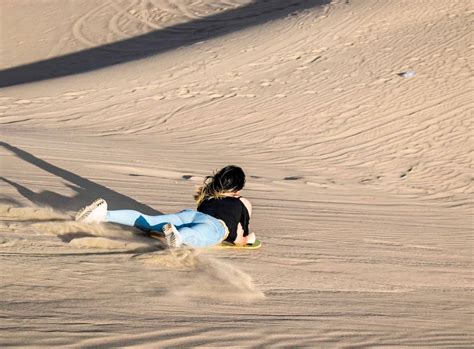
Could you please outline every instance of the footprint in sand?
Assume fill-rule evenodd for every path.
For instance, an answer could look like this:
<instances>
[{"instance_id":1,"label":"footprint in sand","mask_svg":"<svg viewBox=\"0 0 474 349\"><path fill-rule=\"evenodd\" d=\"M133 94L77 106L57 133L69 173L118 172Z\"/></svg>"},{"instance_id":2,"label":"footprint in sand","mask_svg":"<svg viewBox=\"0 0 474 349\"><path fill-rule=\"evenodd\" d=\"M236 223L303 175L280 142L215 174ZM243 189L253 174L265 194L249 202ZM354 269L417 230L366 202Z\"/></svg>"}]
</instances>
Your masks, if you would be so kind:
<instances>
[{"instance_id":1,"label":"footprint in sand","mask_svg":"<svg viewBox=\"0 0 474 349\"><path fill-rule=\"evenodd\" d=\"M68 92L61 95L62 98L70 100L71 99L77 99L82 98L86 95L92 93L90 92L95 92L95 90L83 90L85 91L80 91Z\"/></svg>"},{"instance_id":2,"label":"footprint in sand","mask_svg":"<svg viewBox=\"0 0 474 349\"><path fill-rule=\"evenodd\" d=\"M25 99L20 99L22 100L18 100L14 103L24 105L31 104L32 102L31 100Z\"/></svg>"},{"instance_id":3,"label":"footprint in sand","mask_svg":"<svg viewBox=\"0 0 474 349\"><path fill-rule=\"evenodd\" d=\"M216 99L224 97L224 95L219 93L214 93L212 94L211 95L210 93L209 98L214 99Z\"/></svg>"},{"instance_id":4,"label":"footprint in sand","mask_svg":"<svg viewBox=\"0 0 474 349\"><path fill-rule=\"evenodd\" d=\"M360 184L371 184L382 178L382 176L375 176L377 177L372 177L364 178L360 180L359 181Z\"/></svg>"},{"instance_id":5,"label":"footprint in sand","mask_svg":"<svg viewBox=\"0 0 474 349\"><path fill-rule=\"evenodd\" d=\"M303 177L301 176L290 176L282 178L287 181L293 181L303 179Z\"/></svg>"},{"instance_id":6,"label":"footprint in sand","mask_svg":"<svg viewBox=\"0 0 474 349\"><path fill-rule=\"evenodd\" d=\"M411 167L405 171L400 174L400 178L405 178L411 171L412 173L413 167L413 166Z\"/></svg>"},{"instance_id":7,"label":"footprint in sand","mask_svg":"<svg viewBox=\"0 0 474 349\"><path fill-rule=\"evenodd\" d=\"M176 96L179 98L187 99L188 98L194 98L195 96L195 94L190 91L190 90L186 88L183 88L179 90Z\"/></svg>"}]
</instances>

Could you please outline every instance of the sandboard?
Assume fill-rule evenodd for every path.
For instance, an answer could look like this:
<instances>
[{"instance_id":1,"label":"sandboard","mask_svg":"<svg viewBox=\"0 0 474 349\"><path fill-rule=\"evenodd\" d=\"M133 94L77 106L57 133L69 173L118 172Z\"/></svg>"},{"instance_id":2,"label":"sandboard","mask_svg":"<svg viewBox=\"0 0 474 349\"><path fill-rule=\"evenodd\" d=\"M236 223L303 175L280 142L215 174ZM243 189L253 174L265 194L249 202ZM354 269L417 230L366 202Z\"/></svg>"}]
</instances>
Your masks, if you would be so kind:
<instances>
[{"instance_id":1,"label":"sandboard","mask_svg":"<svg viewBox=\"0 0 474 349\"><path fill-rule=\"evenodd\" d=\"M223 242L219 245L214 246L211 248L222 249L246 249L253 250L261 248L262 244L260 240L256 240L253 244L242 245L238 245L228 242Z\"/></svg>"},{"instance_id":2,"label":"sandboard","mask_svg":"<svg viewBox=\"0 0 474 349\"><path fill-rule=\"evenodd\" d=\"M244 249L253 250L261 248L262 244L260 240L256 240L253 244L242 245L238 245L228 242L222 242L221 244L210 247L210 248L215 249ZM147 236L152 238L157 239L163 242L165 241L165 239L162 233L152 232L148 232Z\"/></svg>"}]
</instances>

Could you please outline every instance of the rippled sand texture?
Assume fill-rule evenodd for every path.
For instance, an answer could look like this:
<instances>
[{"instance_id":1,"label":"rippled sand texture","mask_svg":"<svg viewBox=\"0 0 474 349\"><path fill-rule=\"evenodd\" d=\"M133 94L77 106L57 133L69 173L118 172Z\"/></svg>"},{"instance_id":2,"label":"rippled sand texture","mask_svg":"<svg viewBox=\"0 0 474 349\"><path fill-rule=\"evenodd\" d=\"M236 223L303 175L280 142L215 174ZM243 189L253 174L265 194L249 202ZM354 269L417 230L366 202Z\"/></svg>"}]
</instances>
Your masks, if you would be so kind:
<instances>
[{"instance_id":1,"label":"rippled sand texture","mask_svg":"<svg viewBox=\"0 0 474 349\"><path fill-rule=\"evenodd\" d=\"M51 1L1 1L0 141L0 346L93 348L104 347L165 348L181 347L232 348L335 348L406 347L468 348L474 343L472 255L472 44L470 28L473 13L468 1L413 1L215 0ZM252 228L265 245L258 251L202 250L165 251L160 241L146 238L139 231L112 225L85 225L71 221L75 211L97 197L104 197L113 209L132 208L152 215L193 207L192 192L210 172L226 164L241 164L249 176L244 194L254 203ZM414 71L414 77L403 77L401 73Z\"/></svg>"}]
</instances>

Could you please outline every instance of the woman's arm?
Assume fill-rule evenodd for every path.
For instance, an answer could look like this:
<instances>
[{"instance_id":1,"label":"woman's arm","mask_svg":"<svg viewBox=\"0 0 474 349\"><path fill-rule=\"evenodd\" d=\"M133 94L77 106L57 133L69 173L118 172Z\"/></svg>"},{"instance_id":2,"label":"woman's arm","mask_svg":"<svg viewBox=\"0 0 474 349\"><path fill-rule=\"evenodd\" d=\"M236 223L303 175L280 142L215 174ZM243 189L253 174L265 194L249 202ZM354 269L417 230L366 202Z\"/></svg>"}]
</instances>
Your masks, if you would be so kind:
<instances>
[{"instance_id":1,"label":"woman's arm","mask_svg":"<svg viewBox=\"0 0 474 349\"><path fill-rule=\"evenodd\" d=\"M241 223L239 223L237 229L237 237L234 241L235 244L244 245L251 243L254 243L256 238L254 233L248 233L248 235L244 236L245 231ZM248 199L241 197L240 198L241 202L242 202L247 210L249 218L250 219L252 212L252 205Z\"/></svg>"},{"instance_id":2,"label":"woman's arm","mask_svg":"<svg viewBox=\"0 0 474 349\"><path fill-rule=\"evenodd\" d=\"M252 206L251 202L247 199L242 197L240 197L240 199L244 205L246 207L249 214L249 218L251 217L252 213Z\"/></svg>"}]
</instances>

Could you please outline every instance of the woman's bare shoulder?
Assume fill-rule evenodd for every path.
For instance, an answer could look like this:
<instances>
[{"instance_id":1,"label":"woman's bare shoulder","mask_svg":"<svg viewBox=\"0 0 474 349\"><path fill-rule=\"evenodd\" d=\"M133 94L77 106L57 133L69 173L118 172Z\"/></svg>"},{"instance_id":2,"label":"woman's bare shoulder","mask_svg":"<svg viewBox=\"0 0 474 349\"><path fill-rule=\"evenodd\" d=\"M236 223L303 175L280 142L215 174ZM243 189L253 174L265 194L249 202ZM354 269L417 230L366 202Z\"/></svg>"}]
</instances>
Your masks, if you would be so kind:
<instances>
[{"instance_id":1,"label":"woman's bare shoulder","mask_svg":"<svg viewBox=\"0 0 474 349\"><path fill-rule=\"evenodd\" d=\"M243 197L238 198L240 199L247 209L250 214L252 210L252 206L251 202L247 199Z\"/></svg>"}]
</instances>

